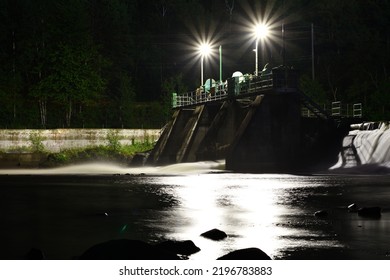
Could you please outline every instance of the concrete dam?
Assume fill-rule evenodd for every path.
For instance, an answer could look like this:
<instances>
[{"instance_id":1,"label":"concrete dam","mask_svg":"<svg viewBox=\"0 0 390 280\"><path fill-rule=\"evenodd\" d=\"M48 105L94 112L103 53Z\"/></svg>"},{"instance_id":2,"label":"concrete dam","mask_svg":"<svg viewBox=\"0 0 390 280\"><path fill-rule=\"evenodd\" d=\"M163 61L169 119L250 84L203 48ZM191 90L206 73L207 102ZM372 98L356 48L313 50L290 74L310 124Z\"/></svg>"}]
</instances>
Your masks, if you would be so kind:
<instances>
[{"instance_id":1,"label":"concrete dam","mask_svg":"<svg viewBox=\"0 0 390 280\"><path fill-rule=\"evenodd\" d=\"M307 172L318 171L327 169L337 162L343 139L348 133L349 123L333 117L300 91L297 84L298 76L297 71L286 68L274 68L269 75L249 77L236 77L229 79L227 83L185 94L174 94L173 103L174 112L171 119L167 124L153 150L147 160L147 164L154 165L162 165L209 160L209 161L226 159L226 170L238 172L270 173L281 172ZM303 115L304 110L310 114Z\"/></svg>"}]
</instances>

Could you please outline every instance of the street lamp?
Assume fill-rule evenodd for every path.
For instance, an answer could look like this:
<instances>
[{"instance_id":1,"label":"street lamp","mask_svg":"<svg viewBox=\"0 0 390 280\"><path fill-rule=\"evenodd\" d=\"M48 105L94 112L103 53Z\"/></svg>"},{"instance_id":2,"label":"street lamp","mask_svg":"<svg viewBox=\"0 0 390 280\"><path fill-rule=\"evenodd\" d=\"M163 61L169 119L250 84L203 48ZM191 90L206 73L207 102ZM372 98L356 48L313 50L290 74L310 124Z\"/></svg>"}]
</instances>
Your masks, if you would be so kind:
<instances>
[{"instance_id":1,"label":"street lamp","mask_svg":"<svg viewBox=\"0 0 390 280\"><path fill-rule=\"evenodd\" d=\"M263 24L257 24L254 28L254 34L256 38L255 55L255 76L258 76L258 45L259 39L264 40L268 35L268 29L267 25Z\"/></svg>"},{"instance_id":2,"label":"street lamp","mask_svg":"<svg viewBox=\"0 0 390 280\"><path fill-rule=\"evenodd\" d=\"M199 47L199 52L201 56L201 86L203 86L203 70L204 58L208 56L211 52L211 46L207 43L202 43Z\"/></svg>"}]
</instances>

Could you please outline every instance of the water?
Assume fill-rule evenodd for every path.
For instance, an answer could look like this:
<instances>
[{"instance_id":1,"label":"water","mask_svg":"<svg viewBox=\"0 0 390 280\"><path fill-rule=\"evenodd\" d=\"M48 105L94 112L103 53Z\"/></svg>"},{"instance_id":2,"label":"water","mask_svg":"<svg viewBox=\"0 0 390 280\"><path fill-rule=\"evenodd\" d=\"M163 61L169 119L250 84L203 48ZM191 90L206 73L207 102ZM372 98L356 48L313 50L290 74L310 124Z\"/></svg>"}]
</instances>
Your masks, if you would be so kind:
<instances>
[{"instance_id":1,"label":"water","mask_svg":"<svg viewBox=\"0 0 390 280\"><path fill-rule=\"evenodd\" d=\"M372 169L373 166L377 168L382 167L386 169L390 168L390 131L388 123L381 123L378 129L370 130L354 130L350 131L348 136L344 138L342 145L344 151L340 153L338 162L331 169L340 168L351 168L358 167L360 164L363 169L368 167Z\"/></svg>"},{"instance_id":2,"label":"water","mask_svg":"<svg viewBox=\"0 0 390 280\"><path fill-rule=\"evenodd\" d=\"M50 170L2 170L0 177L0 202L1 208L0 259L20 259L33 247L43 249L48 259L71 259L80 255L92 245L112 239L138 239L153 243L169 239L180 240L192 239L201 251L191 256L191 260L213 260L232 250L249 247L258 247L275 259L389 259L390 249L390 192L388 176L347 176L335 175L301 176L281 174L248 174L223 172L223 162L198 162L200 163L174 165L165 167L132 169L105 164L84 165ZM349 213L345 207L352 203L362 206L382 206L382 215L380 219L363 218L354 213ZM213 228L221 229L228 234L228 239L217 242L204 239L200 234ZM313 215L316 210L327 210L330 215L322 220Z\"/></svg>"}]
</instances>

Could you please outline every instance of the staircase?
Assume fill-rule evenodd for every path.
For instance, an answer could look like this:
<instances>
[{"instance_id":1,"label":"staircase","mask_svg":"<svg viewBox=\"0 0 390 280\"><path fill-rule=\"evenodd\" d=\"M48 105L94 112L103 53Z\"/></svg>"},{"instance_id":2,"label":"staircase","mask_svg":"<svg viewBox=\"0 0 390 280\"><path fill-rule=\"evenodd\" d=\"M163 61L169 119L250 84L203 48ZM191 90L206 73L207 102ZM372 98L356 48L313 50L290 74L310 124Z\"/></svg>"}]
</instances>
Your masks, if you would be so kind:
<instances>
[{"instance_id":1,"label":"staircase","mask_svg":"<svg viewBox=\"0 0 390 280\"><path fill-rule=\"evenodd\" d=\"M356 148L353 143L356 136L357 135L347 135L343 140L343 145L341 153L342 157L342 167L352 167L359 166L361 165L361 161L357 152Z\"/></svg>"},{"instance_id":2,"label":"staircase","mask_svg":"<svg viewBox=\"0 0 390 280\"><path fill-rule=\"evenodd\" d=\"M309 97L302 92L298 92L300 93L300 99L302 106L308 110L308 112L312 113L315 116L319 118L326 119L326 120L331 119L331 117L329 113L325 110L323 109L317 104Z\"/></svg>"}]
</instances>

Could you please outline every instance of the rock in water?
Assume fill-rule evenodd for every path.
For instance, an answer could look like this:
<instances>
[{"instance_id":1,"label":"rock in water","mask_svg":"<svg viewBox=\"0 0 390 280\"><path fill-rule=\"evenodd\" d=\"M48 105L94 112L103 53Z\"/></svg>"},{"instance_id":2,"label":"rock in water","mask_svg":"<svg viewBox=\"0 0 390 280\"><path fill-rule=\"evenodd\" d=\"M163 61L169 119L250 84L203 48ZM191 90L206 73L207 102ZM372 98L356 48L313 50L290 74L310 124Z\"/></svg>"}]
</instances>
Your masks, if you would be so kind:
<instances>
[{"instance_id":1,"label":"rock in water","mask_svg":"<svg viewBox=\"0 0 390 280\"><path fill-rule=\"evenodd\" d=\"M137 167L138 166L144 166L148 156L149 156L149 153L145 152L143 153L136 153L133 157L131 161L131 166Z\"/></svg>"},{"instance_id":2,"label":"rock in water","mask_svg":"<svg viewBox=\"0 0 390 280\"><path fill-rule=\"evenodd\" d=\"M201 236L209 239L216 240L216 241L219 240L225 239L227 236L228 235L224 232L220 230L216 229L211 229L213 230L210 230L201 234Z\"/></svg>"},{"instance_id":3,"label":"rock in water","mask_svg":"<svg viewBox=\"0 0 390 280\"><path fill-rule=\"evenodd\" d=\"M381 208L379 207L362 207L357 211L359 216L365 217L378 218L381 216Z\"/></svg>"},{"instance_id":4,"label":"rock in water","mask_svg":"<svg viewBox=\"0 0 390 280\"><path fill-rule=\"evenodd\" d=\"M200 248L195 245L193 241L189 240L181 241L176 241L168 240L155 245L156 248L169 252L182 255L190 255L200 251Z\"/></svg>"},{"instance_id":5,"label":"rock in water","mask_svg":"<svg viewBox=\"0 0 390 280\"><path fill-rule=\"evenodd\" d=\"M351 212L357 212L358 211L358 207L357 204L353 203L348 206L348 211Z\"/></svg>"},{"instance_id":6,"label":"rock in water","mask_svg":"<svg viewBox=\"0 0 390 280\"><path fill-rule=\"evenodd\" d=\"M178 260L180 259L176 254L158 249L151 245L142 241L136 240L132 240L123 239L119 240L111 240L103 243L97 244L86 250L80 257L80 259L89 260Z\"/></svg>"},{"instance_id":7,"label":"rock in water","mask_svg":"<svg viewBox=\"0 0 390 280\"><path fill-rule=\"evenodd\" d=\"M257 248L244 248L246 249L242 249L234 251L233 251L217 259L218 260L271 260L271 258L264 252L261 249Z\"/></svg>"},{"instance_id":8,"label":"rock in water","mask_svg":"<svg viewBox=\"0 0 390 280\"><path fill-rule=\"evenodd\" d=\"M319 218L324 218L328 216L328 212L325 210L319 210L321 211L317 211L314 213L314 217L315 216Z\"/></svg>"}]
</instances>

